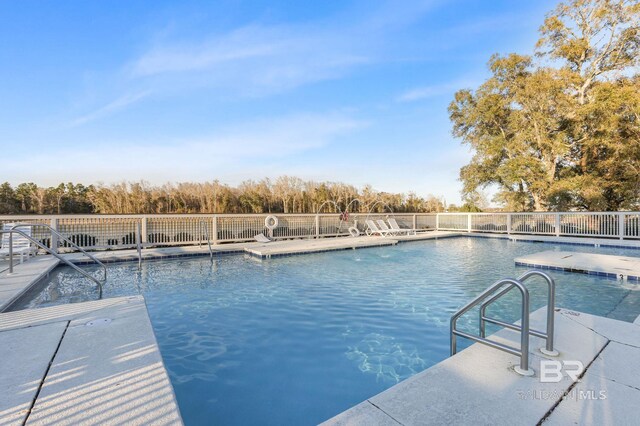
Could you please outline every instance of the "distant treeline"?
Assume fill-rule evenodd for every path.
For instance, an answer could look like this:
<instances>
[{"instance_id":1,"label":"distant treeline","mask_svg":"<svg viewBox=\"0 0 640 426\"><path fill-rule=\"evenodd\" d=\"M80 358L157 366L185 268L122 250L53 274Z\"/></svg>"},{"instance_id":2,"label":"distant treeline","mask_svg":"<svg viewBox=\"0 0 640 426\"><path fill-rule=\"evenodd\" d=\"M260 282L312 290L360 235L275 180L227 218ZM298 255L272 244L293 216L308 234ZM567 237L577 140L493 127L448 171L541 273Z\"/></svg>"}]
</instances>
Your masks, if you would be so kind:
<instances>
[{"instance_id":1,"label":"distant treeline","mask_svg":"<svg viewBox=\"0 0 640 426\"><path fill-rule=\"evenodd\" d=\"M41 187L33 183L23 183L14 187L8 183L0 184L0 214L80 214L85 213L118 214L214 213L315 213L324 202L330 200L336 201L342 211L350 203L349 212L367 212L370 206L374 206L374 211L384 212L389 208L396 212L436 212L444 210L444 203L432 195L422 199L413 193L399 194L379 192L367 186L359 190L354 186L341 183L305 181L294 177L283 176L274 180L246 181L235 188L218 182L166 184L158 187L145 182L123 183L108 185L89 185L66 183L53 187ZM336 207L330 203L323 207L322 212L337 212Z\"/></svg>"}]
</instances>

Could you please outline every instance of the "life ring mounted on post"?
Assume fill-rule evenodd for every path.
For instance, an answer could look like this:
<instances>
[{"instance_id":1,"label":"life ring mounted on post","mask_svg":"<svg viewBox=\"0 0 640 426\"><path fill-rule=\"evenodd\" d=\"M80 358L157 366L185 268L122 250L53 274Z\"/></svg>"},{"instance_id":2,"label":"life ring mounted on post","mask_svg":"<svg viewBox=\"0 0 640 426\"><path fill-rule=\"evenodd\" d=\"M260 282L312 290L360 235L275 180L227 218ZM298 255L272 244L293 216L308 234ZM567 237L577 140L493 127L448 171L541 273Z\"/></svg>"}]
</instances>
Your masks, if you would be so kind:
<instances>
[{"instance_id":1,"label":"life ring mounted on post","mask_svg":"<svg viewBox=\"0 0 640 426\"><path fill-rule=\"evenodd\" d=\"M270 215L265 218L265 222L264 223L265 227L271 231L272 231L277 227L279 222L277 217L273 215Z\"/></svg>"}]
</instances>

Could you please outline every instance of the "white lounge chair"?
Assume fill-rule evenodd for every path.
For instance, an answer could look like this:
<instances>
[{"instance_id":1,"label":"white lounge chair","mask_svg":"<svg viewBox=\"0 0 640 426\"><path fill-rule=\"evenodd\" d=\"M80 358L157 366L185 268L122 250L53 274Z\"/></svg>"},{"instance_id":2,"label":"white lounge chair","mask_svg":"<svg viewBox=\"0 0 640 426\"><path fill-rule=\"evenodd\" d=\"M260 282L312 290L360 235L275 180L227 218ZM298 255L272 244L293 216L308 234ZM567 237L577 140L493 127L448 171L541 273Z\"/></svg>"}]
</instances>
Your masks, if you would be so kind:
<instances>
[{"instance_id":1,"label":"white lounge chair","mask_svg":"<svg viewBox=\"0 0 640 426\"><path fill-rule=\"evenodd\" d=\"M395 218L389 218L388 221L390 228L398 233L405 233L408 235L415 235L417 230L416 229L402 228L400 227Z\"/></svg>"},{"instance_id":2,"label":"white lounge chair","mask_svg":"<svg viewBox=\"0 0 640 426\"><path fill-rule=\"evenodd\" d=\"M257 242L266 243L272 242L274 240L272 240L263 234L265 233L262 233L255 235L254 238Z\"/></svg>"},{"instance_id":3,"label":"white lounge chair","mask_svg":"<svg viewBox=\"0 0 640 426\"><path fill-rule=\"evenodd\" d=\"M376 222L380 230L385 231L389 234L392 235L396 235L397 233L388 226L384 221L385 220L378 219Z\"/></svg>"},{"instance_id":4,"label":"white lounge chair","mask_svg":"<svg viewBox=\"0 0 640 426\"><path fill-rule=\"evenodd\" d=\"M24 262L26 257L27 261L30 254L36 252L37 248L32 246L31 240L17 233L12 233L12 245L13 243L12 251L14 256L20 256L20 263ZM2 241L0 249L0 257L9 257L10 233L2 233ZM31 236L31 227L25 226L20 226L16 228L26 235ZM13 223L3 224L3 231L9 231L17 224Z\"/></svg>"},{"instance_id":5,"label":"white lounge chair","mask_svg":"<svg viewBox=\"0 0 640 426\"><path fill-rule=\"evenodd\" d=\"M380 229L373 220L366 220L365 223L367 227L366 231L365 231L368 236L377 235L375 234L385 237L391 233L388 230Z\"/></svg>"}]
</instances>

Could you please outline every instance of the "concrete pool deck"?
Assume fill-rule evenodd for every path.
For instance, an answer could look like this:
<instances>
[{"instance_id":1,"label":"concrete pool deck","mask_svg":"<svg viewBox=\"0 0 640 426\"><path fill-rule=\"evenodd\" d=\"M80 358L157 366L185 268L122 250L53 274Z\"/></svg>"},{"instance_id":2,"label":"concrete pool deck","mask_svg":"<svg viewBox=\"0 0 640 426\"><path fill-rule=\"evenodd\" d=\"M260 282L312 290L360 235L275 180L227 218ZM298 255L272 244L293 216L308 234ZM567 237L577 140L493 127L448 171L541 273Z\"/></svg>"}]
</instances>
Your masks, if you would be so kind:
<instances>
[{"instance_id":1,"label":"concrete pool deck","mask_svg":"<svg viewBox=\"0 0 640 426\"><path fill-rule=\"evenodd\" d=\"M270 255L288 255L314 253L328 251L385 246L392 245L405 241L414 241L453 237L464 235L458 232L440 231L426 231L411 235L401 235L384 237L374 236L344 237L333 238L276 240L268 243L262 243L253 241L249 242L217 244L210 247L214 255L235 254L245 253L259 257L266 257ZM207 243L199 245L143 248L142 253L143 260L172 258L186 256L201 256L210 254ZM138 251L134 249L120 250L96 251L90 253L105 263L138 260ZM76 264L93 263L86 257L79 253L71 253L64 256Z\"/></svg>"},{"instance_id":2,"label":"concrete pool deck","mask_svg":"<svg viewBox=\"0 0 640 426\"><path fill-rule=\"evenodd\" d=\"M52 256L35 256L26 262L14 265L14 273L10 274L8 270L4 271L0 274L0 313L11 305L14 301L18 299L31 288L31 286L45 277L58 265L59 260Z\"/></svg>"},{"instance_id":3,"label":"concrete pool deck","mask_svg":"<svg viewBox=\"0 0 640 426\"><path fill-rule=\"evenodd\" d=\"M0 314L0 378L3 388L0 398L0 425L24 425L129 424L180 425L182 422L171 384L163 364L143 298L133 296Z\"/></svg>"},{"instance_id":4,"label":"concrete pool deck","mask_svg":"<svg viewBox=\"0 0 640 426\"><path fill-rule=\"evenodd\" d=\"M516 265L523 266L528 266L543 269L563 270L561 271L584 273L612 278L616 278L622 275L631 281L636 281L640 280L640 257L636 257L588 253L557 251L550 250L519 257L514 259Z\"/></svg>"},{"instance_id":5,"label":"concrete pool deck","mask_svg":"<svg viewBox=\"0 0 640 426\"><path fill-rule=\"evenodd\" d=\"M635 424L637 420L637 408L640 403L640 329L638 325L561 309L556 316L556 348L561 354L557 357L547 357L537 350L545 345L543 340L531 336L530 364L537 373L532 377L523 377L512 371L519 358L480 344L475 344L457 354L326 421L323 425L360 425L381 424L385 425L496 424L597 424L604 425ZM588 369L577 383L566 374L558 383L541 383L540 378L540 362L545 359L564 361L580 361ZM491 338L518 347L519 334L509 330L501 330ZM545 307L531 315L531 326L544 329Z\"/></svg>"},{"instance_id":6,"label":"concrete pool deck","mask_svg":"<svg viewBox=\"0 0 640 426\"><path fill-rule=\"evenodd\" d=\"M395 245L404 241L418 241L459 236L461 233L441 231L430 231L428 232L417 233L414 235L396 235L384 237L368 236L303 240L277 241L266 243L261 243L257 246L253 245L244 249L248 253L257 257L265 258L342 250Z\"/></svg>"}]
</instances>

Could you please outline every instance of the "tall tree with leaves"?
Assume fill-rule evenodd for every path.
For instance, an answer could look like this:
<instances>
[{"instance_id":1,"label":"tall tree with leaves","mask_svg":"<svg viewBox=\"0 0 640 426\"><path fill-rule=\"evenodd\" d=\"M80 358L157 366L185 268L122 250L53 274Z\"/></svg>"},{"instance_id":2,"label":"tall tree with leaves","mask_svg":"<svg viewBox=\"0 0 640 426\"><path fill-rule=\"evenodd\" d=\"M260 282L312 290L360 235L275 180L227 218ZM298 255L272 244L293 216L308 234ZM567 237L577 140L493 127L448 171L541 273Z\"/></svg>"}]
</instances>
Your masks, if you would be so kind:
<instances>
[{"instance_id":1,"label":"tall tree with leaves","mask_svg":"<svg viewBox=\"0 0 640 426\"><path fill-rule=\"evenodd\" d=\"M511 210L584 209L591 210L613 210L637 206L639 200L640 134L640 92L637 71L640 53L640 5L637 1L575 0L568 3L562 3L548 15L540 30L542 36L538 42L536 58L513 54L504 57L494 56L489 63L492 76L475 91L463 90L458 92L449 108L454 135L473 148L474 158L461 172L465 195L488 185L498 185L497 199Z\"/></svg>"}]
</instances>

